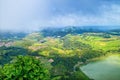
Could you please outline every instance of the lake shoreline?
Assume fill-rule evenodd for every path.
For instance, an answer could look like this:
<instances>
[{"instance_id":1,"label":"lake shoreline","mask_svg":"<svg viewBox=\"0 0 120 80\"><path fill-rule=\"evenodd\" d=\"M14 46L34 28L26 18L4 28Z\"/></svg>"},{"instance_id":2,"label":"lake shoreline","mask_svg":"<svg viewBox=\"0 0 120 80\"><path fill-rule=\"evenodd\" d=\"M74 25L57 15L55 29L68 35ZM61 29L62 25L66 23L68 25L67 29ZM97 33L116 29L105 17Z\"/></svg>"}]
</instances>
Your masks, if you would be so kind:
<instances>
[{"instance_id":1,"label":"lake shoreline","mask_svg":"<svg viewBox=\"0 0 120 80\"><path fill-rule=\"evenodd\" d=\"M92 78L94 80L94 79L97 80L101 80L99 79L104 80L106 79L107 80L107 78L109 78L107 75L110 74L111 75L110 78L112 76L113 78L114 79L111 78L110 80L119 80L119 75L118 77L119 73L119 71L120 67L119 69L120 64L118 64L120 59L119 60L120 54L118 53L111 53L107 54L107 55L92 59L88 61L87 62L80 65L80 70L87 76L91 79ZM114 72L111 70L115 70L116 74L116 75L111 76L113 75L111 74L114 74L109 72L110 71ZM99 76L102 75L106 75L107 76L102 77ZM117 76L115 77L113 77L113 76Z\"/></svg>"},{"instance_id":2,"label":"lake shoreline","mask_svg":"<svg viewBox=\"0 0 120 80\"><path fill-rule=\"evenodd\" d=\"M91 62L95 62L101 60L103 60L107 57L114 55L120 55L120 53L108 53L102 56L90 59L85 62L86 63L80 62L79 66L80 64L80 67L87 64Z\"/></svg>"}]
</instances>

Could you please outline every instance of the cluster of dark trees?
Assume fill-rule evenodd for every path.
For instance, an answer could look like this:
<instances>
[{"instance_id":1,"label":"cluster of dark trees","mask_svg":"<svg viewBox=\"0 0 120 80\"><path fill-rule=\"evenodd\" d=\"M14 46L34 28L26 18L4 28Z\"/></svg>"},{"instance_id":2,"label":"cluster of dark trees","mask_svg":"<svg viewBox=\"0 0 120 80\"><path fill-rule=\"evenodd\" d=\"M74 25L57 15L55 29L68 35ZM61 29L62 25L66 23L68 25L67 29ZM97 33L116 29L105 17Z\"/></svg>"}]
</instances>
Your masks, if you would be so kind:
<instances>
[{"instance_id":1,"label":"cluster of dark trees","mask_svg":"<svg viewBox=\"0 0 120 80\"><path fill-rule=\"evenodd\" d=\"M8 63L15 57L19 55L27 55L28 52L29 51L23 48L18 47L14 47L10 46L12 47L8 47L2 46L4 47L0 47L0 65L2 65L6 63Z\"/></svg>"},{"instance_id":2,"label":"cluster of dark trees","mask_svg":"<svg viewBox=\"0 0 120 80\"><path fill-rule=\"evenodd\" d=\"M116 35L120 35L120 29L108 29L106 28L105 30L105 26L67 26L65 27L56 27L58 28L54 27L51 27L45 28L41 31L44 36L51 36L56 37L61 36L62 37L68 34L79 34L91 32L96 33L103 32L107 34ZM109 35L105 35L105 37L111 37Z\"/></svg>"},{"instance_id":3,"label":"cluster of dark trees","mask_svg":"<svg viewBox=\"0 0 120 80\"><path fill-rule=\"evenodd\" d=\"M97 28L94 28L90 26L89 27L81 27L81 26L67 26L67 27L57 27L57 28L53 27L53 28L50 27L50 28L48 27L48 28L46 28L41 31L43 33L44 36L54 36L55 37L61 36L62 37L68 34L81 34L86 32L104 32L104 31ZM49 29L48 29L49 28Z\"/></svg>"}]
</instances>

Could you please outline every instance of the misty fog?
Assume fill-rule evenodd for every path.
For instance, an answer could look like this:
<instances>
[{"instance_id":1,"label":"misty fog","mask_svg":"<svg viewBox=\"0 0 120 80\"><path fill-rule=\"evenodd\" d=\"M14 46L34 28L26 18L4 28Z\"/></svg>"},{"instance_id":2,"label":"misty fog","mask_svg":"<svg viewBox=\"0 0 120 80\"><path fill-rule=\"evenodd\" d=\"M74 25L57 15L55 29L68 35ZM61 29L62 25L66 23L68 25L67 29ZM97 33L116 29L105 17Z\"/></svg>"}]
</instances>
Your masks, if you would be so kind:
<instances>
[{"instance_id":1,"label":"misty fog","mask_svg":"<svg viewBox=\"0 0 120 80\"><path fill-rule=\"evenodd\" d=\"M116 1L112 0L106 1L108 0L91 0L91 2L87 2L90 0L75 0L77 1L69 0L29 0L0 0L0 31L15 31L13 32L22 31L28 32L31 31L37 31L47 27L52 27L77 26L95 26L92 28L97 28L97 26L102 26L106 27L103 29L106 29L119 28L120 22L120 1L118 0Z\"/></svg>"}]
</instances>

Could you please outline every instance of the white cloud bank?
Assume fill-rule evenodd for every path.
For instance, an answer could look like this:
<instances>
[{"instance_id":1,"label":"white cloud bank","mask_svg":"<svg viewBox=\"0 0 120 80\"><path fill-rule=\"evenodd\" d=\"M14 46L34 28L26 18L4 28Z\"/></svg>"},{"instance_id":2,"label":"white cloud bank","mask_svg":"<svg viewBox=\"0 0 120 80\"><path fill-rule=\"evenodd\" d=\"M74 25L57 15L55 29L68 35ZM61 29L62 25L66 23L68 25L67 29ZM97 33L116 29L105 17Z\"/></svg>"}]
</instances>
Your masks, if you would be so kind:
<instances>
[{"instance_id":1,"label":"white cloud bank","mask_svg":"<svg viewBox=\"0 0 120 80\"><path fill-rule=\"evenodd\" d=\"M50 6L51 0L0 0L0 30L20 31L34 31L39 29L40 28L44 28L46 26L79 26L96 25L105 25L116 26L120 25L120 5L113 4L111 5L104 5L100 6L98 10L95 11L99 13L95 14L83 14L82 11L78 13L68 13L63 15L61 14L54 15L51 10L52 10Z\"/></svg>"},{"instance_id":2,"label":"white cloud bank","mask_svg":"<svg viewBox=\"0 0 120 80\"><path fill-rule=\"evenodd\" d=\"M48 11L49 1L47 0L0 0L0 30L17 31L23 31L36 30L37 28L37 26L33 24L35 21L39 19L44 20L45 16L49 15L47 14L49 10Z\"/></svg>"},{"instance_id":3,"label":"white cloud bank","mask_svg":"<svg viewBox=\"0 0 120 80\"><path fill-rule=\"evenodd\" d=\"M93 15L95 14L91 15L85 15L81 13L77 14L70 14L72 13L65 15L61 15L54 17L49 23L48 21L49 25L58 26L56 25L63 26L70 26L68 25L73 26L73 25L76 26L80 26L93 25L110 26L108 25L112 26L116 26L120 25L120 6L118 5L114 5L110 6L104 6L100 7L100 10L103 11L99 14Z\"/></svg>"}]
</instances>

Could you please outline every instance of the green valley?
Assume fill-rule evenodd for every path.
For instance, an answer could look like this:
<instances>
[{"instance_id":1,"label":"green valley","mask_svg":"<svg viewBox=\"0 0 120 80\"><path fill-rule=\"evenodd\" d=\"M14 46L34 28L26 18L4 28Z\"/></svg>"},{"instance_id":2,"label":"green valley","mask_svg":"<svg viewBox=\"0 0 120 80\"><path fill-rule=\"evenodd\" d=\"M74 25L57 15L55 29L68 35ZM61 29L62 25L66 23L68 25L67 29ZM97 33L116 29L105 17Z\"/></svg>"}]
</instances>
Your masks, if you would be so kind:
<instances>
[{"instance_id":1,"label":"green valley","mask_svg":"<svg viewBox=\"0 0 120 80\"><path fill-rule=\"evenodd\" d=\"M88 78L85 73L83 73L79 67L84 64L88 63L90 60L104 56L108 54L120 54L120 36L107 33L103 32L95 33L97 32L87 32L80 34L74 34L70 33L63 36L44 36L44 33L40 32L36 32L28 34L26 36L20 39L15 39L8 41L5 42L5 38L1 40L0 55L0 59L1 69L0 73L1 79L5 78L7 80L12 80L10 79L18 80L22 80L29 78L28 80L34 78L34 80L93 80L89 78ZM38 71L39 67L46 68L41 70L43 70L43 72L40 72ZM6 42L11 42L12 40L12 44L8 46L5 45ZM40 65L36 65L39 63L35 63L39 61L42 63ZM29 63L25 62L27 58L28 62ZM32 72L28 75L25 75L29 73L30 72L28 71ZM17 67L20 70L18 71L17 72ZM13 71L8 69L12 69L13 67ZM42 75L42 74L46 74L47 75ZM4 45L2 44L4 41ZM33 60L32 62L31 60L32 58ZM36 62L34 62L35 59ZM35 64L36 66L36 67L34 66ZM24 72L25 69L25 74ZM45 76L48 75L50 76ZM35 70L36 68L36 72ZM22 70L22 74L21 72Z\"/></svg>"}]
</instances>

